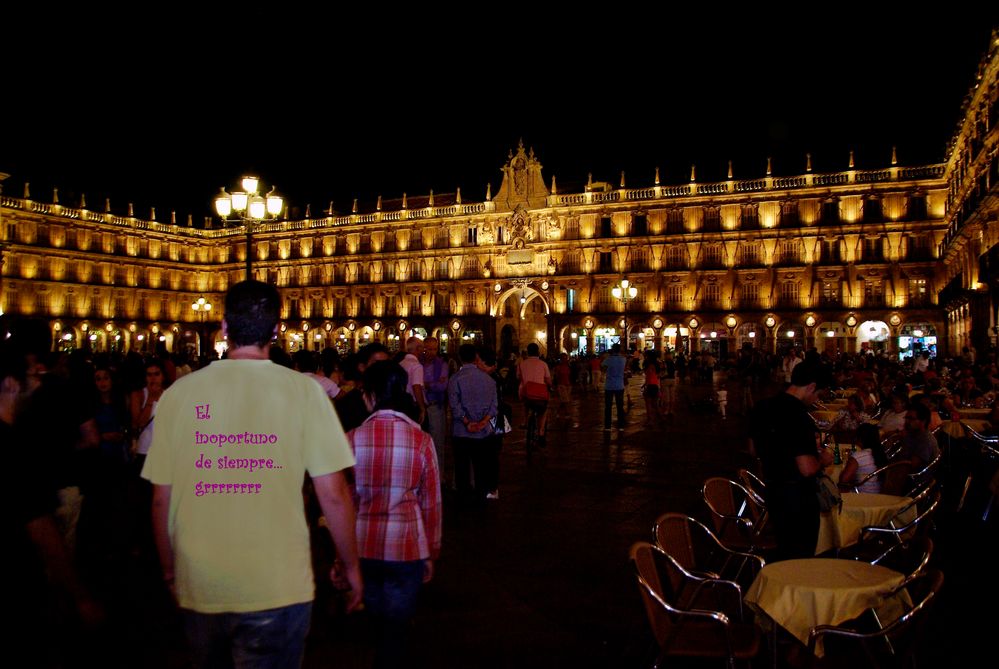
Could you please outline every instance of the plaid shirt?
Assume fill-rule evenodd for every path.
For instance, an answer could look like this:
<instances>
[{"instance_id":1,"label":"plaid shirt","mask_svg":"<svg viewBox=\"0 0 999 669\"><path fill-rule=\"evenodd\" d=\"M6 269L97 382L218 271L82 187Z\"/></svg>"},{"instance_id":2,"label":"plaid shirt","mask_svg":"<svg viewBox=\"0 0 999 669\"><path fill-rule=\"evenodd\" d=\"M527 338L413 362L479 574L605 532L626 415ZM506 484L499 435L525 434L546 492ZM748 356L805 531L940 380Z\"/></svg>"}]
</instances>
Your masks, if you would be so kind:
<instances>
[{"instance_id":1,"label":"plaid shirt","mask_svg":"<svg viewBox=\"0 0 999 669\"><path fill-rule=\"evenodd\" d=\"M409 561L438 558L441 541L441 498L438 466L432 438L404 414L389 410L379 410L347 435L357 460L354 470L354 499L357 510L357 540L360 557L390 561Z\"/></svg>"}]
</instances>

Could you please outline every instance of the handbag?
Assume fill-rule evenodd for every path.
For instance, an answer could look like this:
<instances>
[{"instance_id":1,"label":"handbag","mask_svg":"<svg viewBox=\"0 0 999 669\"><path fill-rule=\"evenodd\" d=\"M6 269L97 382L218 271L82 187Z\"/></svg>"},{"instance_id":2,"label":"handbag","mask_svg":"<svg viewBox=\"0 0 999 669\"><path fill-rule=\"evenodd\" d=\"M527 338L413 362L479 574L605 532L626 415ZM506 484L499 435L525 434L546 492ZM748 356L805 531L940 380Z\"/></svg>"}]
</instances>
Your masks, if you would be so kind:
<instances>
[{"instance_id":1,"label":"handbag","mask_svg":"<svg viewBox=\"0 0 999 669\"><path fill-rule=\"evenodd\" d=\"M535 401L549 401L549 393L547 385L543 383L527 381L524 386L524 399Z\"/></svg>"},{"instance_id":2,"label":"handbag","mask_svg":"<svg viewBox=\"0 0 999 669\"><path fill-rule=\"evenodd\" d=\"M842 497L837 486L827 474L820 473L815 477L816 481L818 502L820 511L824 512L829 511L835 508L841 512L842 508Z\"/></svg>"}]
</instances>

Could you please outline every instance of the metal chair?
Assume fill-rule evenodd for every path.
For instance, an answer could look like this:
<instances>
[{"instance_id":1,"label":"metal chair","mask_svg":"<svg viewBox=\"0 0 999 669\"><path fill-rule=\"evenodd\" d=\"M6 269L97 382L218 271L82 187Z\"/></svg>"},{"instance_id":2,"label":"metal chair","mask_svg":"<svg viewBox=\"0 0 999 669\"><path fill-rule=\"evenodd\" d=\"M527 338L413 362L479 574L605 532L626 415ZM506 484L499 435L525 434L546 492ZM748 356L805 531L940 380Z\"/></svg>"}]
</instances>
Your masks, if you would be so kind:
<instances>
[{"instance_id":1,"label":"metal chair","mask_svg":"<svg viewBox=\"0 0 999 669\"><path fill-rule=\"evenodd\" d=\"M869 526L862 528L858 543L839 552L839 557L845 557L877 563L890 553L894 547L923 536L932 522L932 518L940 502L940 491L934 486L930 486L904 507L884 526ZM914 506L917 513L915 518L907 522L903 519Z\"/></svg>"},{"instance_id":2,"label":"metal chair","mask_svg":"<svg viewBox=\"0 0 999 669\"><path fill-rule=\"evenodd\" d=\"M736 660L750 660L760 652L760 633L756 625L741 622L738 617L724 611L702 608L687 608L679 604L673 582L684 579L684 569L663 550L647 542L637 542L631 547L630 554L649 623L660 651L653 667L659 667L667 657L678 656L726 659L729 667L734 668ZM741 605L742 592L738 585L727 581L712 581L713 587L730 590ZM665 570L666 578L660 576Z\"/></svg>"},{"instance_id":3,"label":"metal chair","mask_svg":"<svg viewBox=\"0 0 999 669\"><path fill-rule=\"evenodd\" d=\"M927 637L924 631L930 609L938 596L943 584L943 573L936 569L929 569L903 582L890 594L895 595L904 589L914 603L905 613L879 630L867 632L843 626L821 625L810 629L808 650L814 654L817 643L822 640L825 647L824 666L857 668L860 661L872 667L914 666L919 642Z\"/></svg>"},{"instance_id":4,"label":"metal chair","mask_svg":"<svg viewBox=\"0 0 999 669\"><path fill-rule=\"evenodd\" d=\"M999 436L990 436L981 434L966 424L965 429L969 437L979 448L978 462L973 465L965 480L957 507L957 511L961 511L966 503L969 492L975 479L990 478L987 484L990 494L981 517L982 521L986 521L999 493L999 486L994 485L997 474L993 473L989 476L990 463L999 461Z\"/></svg>"},{"instance_id":5,"label":"metal chair","mask_svg":"<svg viewBox=\"0 0 999 669\"><path fill-rule=\"evenodd\" d=\"M694 579L728 579L743 585L748 585L743 576L750 582L765 564L763 557L750 553L735 551L722 544L710 529L695 519L684 514L668 512L658 518L654 527L655 543L677 561L680 566Z\"/></svg>"},{"instance_id":6,"label":"metal chair","mask_svg":"<svg viewBox=\"0 0 999 669\"><path fill-rule=\"evenodd\" d=\"M934 543L929 537L921 536L902 544L892 546L884 553L871 562L891 569L905 575L906 579L910 579L922 573L928 568L934 549Z\"/></svg>"},{"instance_id":7,"label":"metal chair","mask_svg":"<svg viewBox=\"0 0 999 669\"><path fill-rule=\"evenodd\" d=\"M760 505L761 500L739 484L726 478L712 477L707 480L702 488L702 495L708 508L711 513L716 535L722 543L732 550L758 553L771 551L776 548L776 541L762 532L762 528L755 519L764 517L765 508Z\"/></svg>"},{"instance_id":8,"label":"metal chair","mask_svg":"<svg viewBox=\"0 0 999 669\"><path fill-rule=\"evenodd\" d=\"M935 458L922 469L909 475L910 482L909 491L915 490L921 488L926 481L934 479L942 461L943 453L939 452Z\"/></svg>"},{"instance_id":9,"label":"metal chair","mask_svg":"<svg viewBox=\"0 0 999 669\"><path fill-rule=\"evenodd\" d=\"M902 495L907 491L911 481L910 477L912 469L911 463L907 461L896 461L888 464L867 475L853 486L854 492L861 493L861 488L868 482L876 478L881 478L881 494Z\"/></svg>"}]
</instances>

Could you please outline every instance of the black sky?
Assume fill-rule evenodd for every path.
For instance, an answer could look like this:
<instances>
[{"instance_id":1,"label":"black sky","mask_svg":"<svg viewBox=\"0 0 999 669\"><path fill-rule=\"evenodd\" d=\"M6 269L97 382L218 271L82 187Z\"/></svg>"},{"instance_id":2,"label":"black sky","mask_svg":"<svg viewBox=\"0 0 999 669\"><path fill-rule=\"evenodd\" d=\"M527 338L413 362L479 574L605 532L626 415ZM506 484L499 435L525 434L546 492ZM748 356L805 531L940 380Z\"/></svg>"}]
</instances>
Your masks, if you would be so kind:
<instances>
[{"instance_id":1,"label":"black sky","mask_svg":"<svg viewBox=\"0 0 999 669\"><path fill-rule=\"evenodd\" d=\"M725 14L723 9L690 15L620 5L592 12L490 7L488 16L463 15L473 9L420 8L390 15L386 5L362 14L250 10L223 39L215 33L225 22L220 9L172 10L170 15L101 13L89 9L43 21L39 16L7 17L31 28L0 44L5 70L0 108L0 170L11 173L4 192L19 196L24 181L30 181L33 198L48 202L55 185L64 204L74 204L84 192L90 208L100 208L108 196L117 214L132 200L140 217L154 205L161 221L175 208L179 217L208 215L213 194L249 170L280 190L301 213L309 202L316 214L332 199L338 212L347 212L354 197L369 211L379 193L387 199L460 189L466 202L483 199L487 182L499 188L499 168L521 136L561 185L582 184L588 175L615 183L624 169L629 187L650 184L657 165L665 183L685 183L695 162L699 181L721 180L733 159L736 179L762 176L769 155L778 174L800 174L810 151L815 172L845 170L849 149L855 150L858 169L884 167L895 144L902 165L941 162L996 18L953 2L946 15L893 11L890 17L804 4L771 16Z\"/></svg>"}]
</instances>

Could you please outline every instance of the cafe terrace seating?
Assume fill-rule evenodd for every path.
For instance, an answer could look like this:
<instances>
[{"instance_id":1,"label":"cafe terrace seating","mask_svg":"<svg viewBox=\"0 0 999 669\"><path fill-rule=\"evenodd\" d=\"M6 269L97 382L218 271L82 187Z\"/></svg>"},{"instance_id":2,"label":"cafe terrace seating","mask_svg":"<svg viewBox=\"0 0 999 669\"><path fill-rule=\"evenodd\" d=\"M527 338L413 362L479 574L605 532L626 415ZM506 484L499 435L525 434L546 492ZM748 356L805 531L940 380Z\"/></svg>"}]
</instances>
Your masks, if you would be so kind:
<instances>
[{"instance_id":1,"label":"cafe terrace seating","mask_svg":"<svg viewBox=\"0 0 999 669\"><path fill-rule=\"evenodd\" d=\"M670 512L660 515L654 527L655 543L695 579L726 579L747 586L766 562L756 554L734 551L724 546L708 528L697 520L684 514Z\"/></svg>"},{"instance_id":2,"label":"cafe terrace seating","mask_svg":"<svg viewBox=\"0 0 999 669\"><path fill-rule=\"evenodd\" d=\"M773 536L764 532L765 525L761 522L765 517L765 508L760 497L752 493L740 484L722 477L713 477L706 480L702 488L702 496L711 514L717 537L724 545L733 550L765 554L774 550L776 546Z\"/></svg>"},{"instance_id":3,"label":"cafe terrace seating","mask_svg":"<svg viewBox=\"0 0 999 669\"><path fill-rule=\"evenodd\" d=\"M742 590L735 582L714 579L703 595L711 591L713 601L717 601L723 592L727 591L731 602L724 607L709 608L705 597L700 597L681 605L679 592L673 583L684 583L688 576L679 563L660 548L646 542L637 542L631 547L630 554L649 623L659 649L654 667L662 666L665 658L672 656L725 659L731 669L737 660L749 660L759 653L761 646L761 634L756 625L742 621Z\"/></svg>"},{"instance_id":4,"label":"cafe terrace seating","mask_svg":"<svg viewBox=\"0 0 999 669\"><path fill-rule=\"evenodd\" d=\"M999 493L999 470L995 466L999 461L999 436L986 436L968 426L968 435L972 442L974 450L968 474L962 488L961 494L956 510L961 511L966 505L969 495L978 492L987 497L981 519L986 522Z\"/></svg>"},{"instance_id":5,"label":"cafe terrace seating","mask_svg":"<svg viewBox=\"0 0 999 669\"><path fill-rule=\"evenodd\" d=\"M869 526L862 528L859 540L855 545L840 550L838 556L876 563L894 547L901 545L916 537L925 536L941 498L939 489L934 485L926 488L884 525L880 526ZM916 510L916 517L912 518L912 510Z\"/></svg>"},{"instance_id":6,"label":"cafe terrace seating","mask_svg":"<svg viewBox=\"0 0 999 669\"><path fill-rule=\"evenodd\" d=\"M914 654L920 641L926 641L926 625L930 609L939 595L944 579L942 572L936 569L929 569L906 580L896 590L905 589L913 605L899 617L878 630L868 631L853 629L849 626L819 625L811 628L808 641L808 649L814 654L820 643L824 642L825 654L817 665L821 667L848 667L852 669L863 667L887 668L892 667L915 666Z\"/></svg>"}]
</instances>

